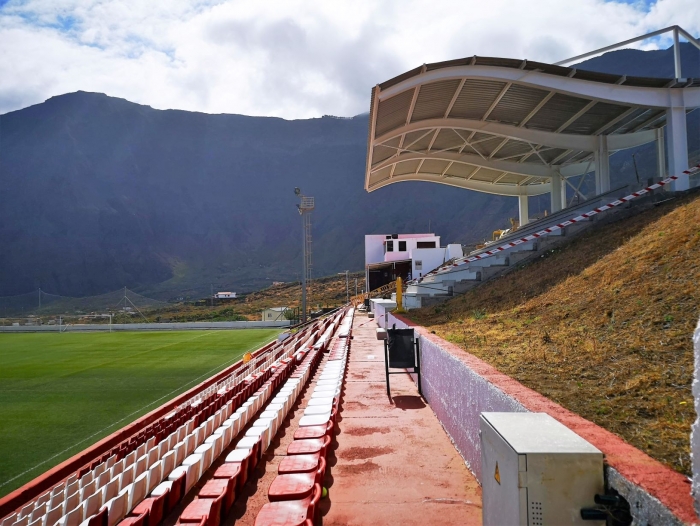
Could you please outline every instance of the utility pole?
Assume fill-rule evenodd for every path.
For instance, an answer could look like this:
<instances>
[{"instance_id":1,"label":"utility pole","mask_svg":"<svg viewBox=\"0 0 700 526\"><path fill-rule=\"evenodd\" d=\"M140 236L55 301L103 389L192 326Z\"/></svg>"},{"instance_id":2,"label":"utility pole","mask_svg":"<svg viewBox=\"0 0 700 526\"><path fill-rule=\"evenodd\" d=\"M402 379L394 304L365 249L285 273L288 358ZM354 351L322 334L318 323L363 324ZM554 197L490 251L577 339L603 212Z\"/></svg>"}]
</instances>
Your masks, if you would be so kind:
<instances>
[{"instance_id":1,"label":"utility pole","mask_svg":"<svg viewBox=\"0 0 700 526\"><path fill-rule=\"evenodd\" d=\"M314 198L302 195L300 188L295 187L295 195L300 197L300 204L297 204L298 211L302 218L302 273L301 286L302 290L301 321L304 322L307 320L307 282L310 278L311 266L311 213L315 207Z\"/></svg>"},{"instance_id":2,"label":"utility pole","mask_svg":"<svg viewBox=\"0 0 700 526\"><path fill-rule=\"evenodd\" d=\"M344 272L338 273L338 275L342 275L344 274L346 278L346 303L349 303L349 277L348 275L349 271L347 270Z\"/></svg>"}]
</instances>

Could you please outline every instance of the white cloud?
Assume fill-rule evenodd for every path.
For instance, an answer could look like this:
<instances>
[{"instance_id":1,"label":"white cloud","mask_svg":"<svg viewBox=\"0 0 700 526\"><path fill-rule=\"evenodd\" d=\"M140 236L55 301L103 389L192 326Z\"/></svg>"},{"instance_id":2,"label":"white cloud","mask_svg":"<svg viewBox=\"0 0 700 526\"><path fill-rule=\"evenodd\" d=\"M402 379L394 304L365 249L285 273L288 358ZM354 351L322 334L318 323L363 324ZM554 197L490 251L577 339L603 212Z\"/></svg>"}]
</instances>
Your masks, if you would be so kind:
<instances>
[{"instance_id":1,"label":"white cloud","mask_svg":"<svg viewBox=\"0 0 700 526\"><path fill-rule=\"evenodd\" d=\"M78 90L97 91L160 108L175 108L216 113L235 113L302 118L325 114L352 115L368 110L370 87L419 64L472 55L498 56L554 61L676 23L697 35L700 31L700 4L695 0L659 0L649 7L643 2L605 2L601 0L492 0L488 2L459 0L324 1L318 0L193 2L184 0L162 2L77 0L11 0L0 9L0 113L37 103L51 96Z\"/></svg>"}]
</instances>

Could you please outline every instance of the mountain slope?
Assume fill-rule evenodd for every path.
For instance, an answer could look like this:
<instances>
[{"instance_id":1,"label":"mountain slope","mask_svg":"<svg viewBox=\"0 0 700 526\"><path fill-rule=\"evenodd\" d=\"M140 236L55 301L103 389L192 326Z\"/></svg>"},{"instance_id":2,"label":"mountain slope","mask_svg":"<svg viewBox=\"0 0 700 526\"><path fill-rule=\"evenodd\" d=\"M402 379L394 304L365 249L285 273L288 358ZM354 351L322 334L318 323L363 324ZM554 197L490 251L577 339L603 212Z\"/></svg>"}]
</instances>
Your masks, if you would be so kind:
<instances>
[{"instance_id":1,"label":"mountain slope","mask_svg":"<svg viewBox=\"0 0 700 526\"><path fill-rule=\"evenodd\" d=\"M236 115L213 115L171 110L163 111L100 94L80 92L54 97L43 103L0 116L0 296L26 293L39 287L48 293L75 296L97 294L125 287L160 298L208 295L211 286L243 292L265 287L273 281L297 280L301 263L301 226L292 189L297 186L317 199L313 219L313 259L315 276L363 268L363 235L377 233L435 231L446 242L477 243L517 214L517 199L493 196L429 183L402 183L368 194L363 189L367 133L367 115L345 120L331 117L296 121ZM586 68L630 74L668 74L669 51L643 52L624 50L602 55L583 64ZM630 151L613 155L610 167L617 183L636 181ZM637 149L640 181L655 175L655 152L653 144ZM700 111L689 116L690 148L697 147ZM692 75L698 52L684 46L684 74ZM548 195L531 198L531 214L550 208Z\"/></svg>"}]
</instances>

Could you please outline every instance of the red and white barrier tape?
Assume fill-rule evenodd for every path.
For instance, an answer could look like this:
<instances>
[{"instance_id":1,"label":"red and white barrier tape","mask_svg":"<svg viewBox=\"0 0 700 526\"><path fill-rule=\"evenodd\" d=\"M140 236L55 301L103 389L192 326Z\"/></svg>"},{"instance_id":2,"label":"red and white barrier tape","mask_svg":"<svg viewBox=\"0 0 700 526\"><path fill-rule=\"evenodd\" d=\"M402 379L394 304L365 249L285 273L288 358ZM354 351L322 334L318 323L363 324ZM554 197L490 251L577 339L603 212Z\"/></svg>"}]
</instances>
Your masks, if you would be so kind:
<instances>
[{"instance_id":1,"label":"red and white barrier tape","mask_svg":"<svg viewBox=\"0 0 700 526\"><path fill-rule=\"evenodd\" d=\"M468 263L490 257L500 252L547 235L555 231L575 223L583 221L597 214L625 203L643 195L651 191L662 187L678 178L678 176L671 176L659 182L639 190L629 195L602 206L563 222L546 228L540 231L515 240L475 256L457 259L452 265L440 267L428 273L421 278L410 283L420 283L425 277L454 270L454 268ZM683 174L690 175L700 171L700 164L683 171Z\"/></svg>"}]
</instances>

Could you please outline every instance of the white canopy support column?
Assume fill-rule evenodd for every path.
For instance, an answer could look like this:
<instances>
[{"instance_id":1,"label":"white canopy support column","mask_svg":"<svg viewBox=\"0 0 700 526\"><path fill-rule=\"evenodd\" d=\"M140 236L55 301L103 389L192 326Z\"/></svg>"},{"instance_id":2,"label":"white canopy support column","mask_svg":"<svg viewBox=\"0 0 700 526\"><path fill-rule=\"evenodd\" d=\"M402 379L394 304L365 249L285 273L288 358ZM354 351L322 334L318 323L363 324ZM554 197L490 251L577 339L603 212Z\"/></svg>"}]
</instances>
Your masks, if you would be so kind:
<instances>
[{"instance_id":1,"label":"white canopy support column","mask_svg":"<svg viewBox=\"0 0 700 526\"><path fill-rule=\"evenodd\" d=\"M656 136L656 149L657 171L657 176L662 179L665 179L667 174L666 167L665 140L664 127L655 130ZM664 191L671 191L670 185L663 186Z\"/></svg>"},{"instance_id":2,"label":"white canopy support column","mask_svg":"<svg viewBox=\"0 0 700 526\"><path fill-rule=\"evenodd\" d=\"M550 193L551 201L551 209L552 213L558 212L563 209L562 202L562 179L558 176L553 176L551 179L551 189Z\"/></svg>"},{"instance_id":3,"label":"white canopy support column","mask_svg":"<svg viewBox=\"0 0 700 526\"><path fill-rule=\"evenodd\" d=\"M601 135L598 138L598 147L595 153L595 187L596 195L599 195L610 190L609 154L607 136Z\"/></svg>"},{"instance_id":4,"label":"white canopy support column","mask_svg":"<svg viewBox=\"0 0 700 526\"><path fill-rule=\"evenodd\" d=\"M673 191L681 191L689 189L689 176L682 172L688 168L688 149L686 119L686 112L684 106L674 106L666 110L666 132L668 143L668 171L669 175L675 175L679 177L673 184Z\"/></svg>"},{"instance_id":5,"label":"white canopy support column","mask_svg":"<svg viewBox=\"0 0 700 526\"><path fill-rule=\"evenodd\" d=\"M519 211L519 223L521 227L529 223L529 204L528 195L518 195Z\"/></svg>"}]
</instances>

